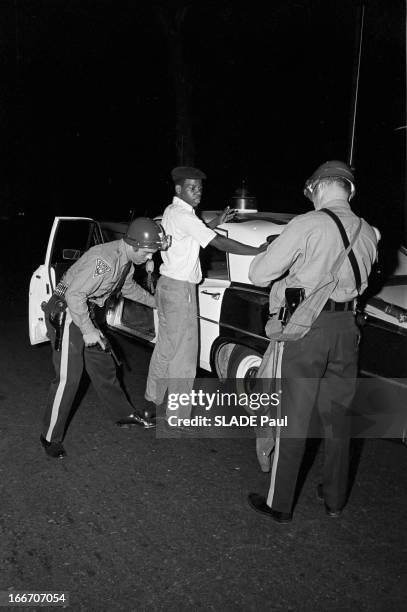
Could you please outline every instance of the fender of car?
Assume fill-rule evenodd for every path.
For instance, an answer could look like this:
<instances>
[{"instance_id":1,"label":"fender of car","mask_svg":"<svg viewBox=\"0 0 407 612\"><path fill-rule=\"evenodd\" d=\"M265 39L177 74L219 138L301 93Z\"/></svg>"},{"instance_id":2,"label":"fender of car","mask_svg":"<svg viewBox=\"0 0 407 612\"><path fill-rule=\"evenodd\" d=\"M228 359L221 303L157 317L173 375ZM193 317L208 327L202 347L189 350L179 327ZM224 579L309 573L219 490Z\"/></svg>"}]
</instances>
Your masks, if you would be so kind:
<instances>
[{"instance_id":1,"label":"fender of car","mask_svg":"<svg viewBox=\"0 0 407 612\"><path fill-rule=\"evenodd\" d=\"M247 379L255 375L268 342L264 330L268 315L268 288L255 287L247 276L252 257L224 253L210 246L200 252L204 279L198 288L200 339L199 366L222 377ZM369 297L364 309L362 320L363 327L360 358L360 367L362 375L383 378L390 384L404 384L403 379L407 379L407 250L402 246L398 251L398 265L376 295ZM93 245L122 237L127 223L99 222L89 218L57 217L53 223L44 262L33 274L30 285L29 308L29 332L31 344L36 344L47 340L41 303L49 298L56 284L68 267ZM233 239L256 246L276 238L293 215L268 213L240 213L234 221L221 225L217 231ZM107 323L111 329L151 343L156 341L158 322L156 311L140 303L122 299L114 309L107 312ZM137 266L134 274L135 280L146 287L146 274L144 266ZM154 256L156 265L154 275L158 277L160 254ZM216 212L203 213L204 219L209 220Z\"/></svg>"}]
</instances>

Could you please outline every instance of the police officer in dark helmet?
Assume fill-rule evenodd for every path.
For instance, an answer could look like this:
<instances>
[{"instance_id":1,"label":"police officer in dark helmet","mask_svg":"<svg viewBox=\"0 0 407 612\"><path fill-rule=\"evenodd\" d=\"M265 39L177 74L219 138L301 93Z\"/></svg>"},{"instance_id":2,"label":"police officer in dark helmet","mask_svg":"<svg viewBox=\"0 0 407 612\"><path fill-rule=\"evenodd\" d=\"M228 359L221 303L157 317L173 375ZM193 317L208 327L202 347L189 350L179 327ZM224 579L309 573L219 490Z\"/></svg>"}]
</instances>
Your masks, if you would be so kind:
<instances>
[{"instance_id":1,"label":"police officer in dark helmet","mask_svg":"<svg viewBox=\"0 0 407 612\"><path fill-rule=\"evenodd\" d=\"M323 481L318 488L318 498L325 503L326 513L333 518L339 517L346 502L349 460L349 437L344 434L347 412L355 393L358 361L359 331L355 322L355 299L366 289L370 272L377 255L377 234L371 226L352 212L349 202L355 193L355 182L352 170L343 162L334 160L322 164L305 184L304 194L313 202L315 210L294 218L265 252L255 257L251 265L249 276L255 285L266 285L274 280L270 295L270 318L267 329L271 342L260 371L269 371L268 376L281 380L281 399L279 407L287 419L287 426L277 431L272 466L270 487L267 499L253 492L249 496L249 504L255 510L281 523L288 523L292 518L292 509L297 479L304 451L307 432L313 411L317 408L324 431L324 464ZM274 446L271 439L268 451Z\"/></svg>"},{"instance_id":2,"label":"police officer in dark helmet","mask_svg":"<svg viewBox=\"0 0 407 612\"><path fill-rule=\"evenodd\" d=\"M111 349L106 338L100 329L95 316L95 307L103 307L110 296L119 293L127 298L155 308L155 297L133 281L133 264L140 265L150 260L157 250L167 248L169 241L159 226L150 218L138 218L131 222L123 239L94 246L69 268L60 282L49 302L44 307L48 332L53 348L53 361L57 377L52 382L44 417L44 425L40 440L45 451L50 457L61 458L67 455L62 444L66 425L84 368L88 373L101 401L108 407L119 426L139 425L145 428L154 427L154 423L137 412L128 400L116 376L116 368ZM54 326L57 314L62 328Z\"/></svg>"}]
</instances>

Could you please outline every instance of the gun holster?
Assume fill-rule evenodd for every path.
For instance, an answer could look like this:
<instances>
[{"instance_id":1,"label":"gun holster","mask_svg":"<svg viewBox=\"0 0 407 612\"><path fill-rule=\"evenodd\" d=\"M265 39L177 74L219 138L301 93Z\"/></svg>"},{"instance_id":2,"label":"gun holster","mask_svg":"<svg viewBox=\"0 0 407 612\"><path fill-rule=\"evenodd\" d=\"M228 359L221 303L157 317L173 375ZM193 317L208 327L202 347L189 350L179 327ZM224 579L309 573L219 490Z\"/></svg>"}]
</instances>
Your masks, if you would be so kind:
<instances>
[{"instance_id":1,"label":"gun holster","mask_svg":"<svg viewBox=\"0 0 407 612\"><path fill-rule=\"evenodd\" d=\"M278 315L278 319L282 322L283 325L286 325L295 311L299 305L305 298L305 289L301 287L297 288L287 288L285 291L285 304L281 307Z\"/></svg>"},{"instance_id":2,"label":"gun holster","mask_svg":"<svg viewBox=\"0 0 407 612\"><path fill-rule=\"evenodd\" d=\"M65 298L53 293L48 301L49 302L42 302L41 307L45 314L50 315L50 316L56 313L64 312L67 306Z\"/></svg>"},{"instance_id":3,"label":"gun holster","mask_svg":"<svg viewBox=\"0 0 407 612\"><path fill-rule=\"evenodd\" d=\"M66 311L67 305L64 297L53 293L51 297L48 301L41 304L42 309L48 317L50 323L55 331L54 350L60 351L62 346L63 333L66 316Z\"/></svg>"}]
</instances>

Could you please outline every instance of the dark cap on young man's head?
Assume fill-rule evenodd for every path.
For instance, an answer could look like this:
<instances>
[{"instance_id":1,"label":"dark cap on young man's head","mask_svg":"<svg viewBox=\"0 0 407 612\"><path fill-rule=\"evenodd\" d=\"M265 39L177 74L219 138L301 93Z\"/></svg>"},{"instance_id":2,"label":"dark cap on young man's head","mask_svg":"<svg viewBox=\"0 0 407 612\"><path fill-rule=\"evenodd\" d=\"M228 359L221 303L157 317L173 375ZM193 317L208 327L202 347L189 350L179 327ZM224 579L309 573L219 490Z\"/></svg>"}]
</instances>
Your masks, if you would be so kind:
<instances>
[{"instance_id":1,"label":"dark cap on young man's head","mask_svg":"<svg viewBox=\"0 0 407 612\"><path fill-rule=\"evenodd\" d=\"M171 175L174 182L185 179L206 179L205 173L198 169L193 167L185 166L179 166L181 167L176 167L171 171Z\"/></svg>"}]
</instances>

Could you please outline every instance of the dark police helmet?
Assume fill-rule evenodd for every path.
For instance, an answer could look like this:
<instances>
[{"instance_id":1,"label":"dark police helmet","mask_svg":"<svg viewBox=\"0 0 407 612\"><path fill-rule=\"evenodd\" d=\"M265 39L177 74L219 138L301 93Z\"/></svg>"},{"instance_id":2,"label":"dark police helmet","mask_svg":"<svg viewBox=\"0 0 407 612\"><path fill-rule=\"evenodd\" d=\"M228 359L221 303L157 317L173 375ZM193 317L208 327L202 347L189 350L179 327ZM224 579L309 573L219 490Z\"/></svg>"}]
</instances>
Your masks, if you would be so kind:
<instances>
[{"instance_id":1,"label":"dark police helmet","mask_svg":"<svg viewBox=\"0 0 407 612\"><path fill-rule=\"evenodd\" d=\"M136 248L145 248L167 250L171 244L171 236L167 236L162 226L150 218L144 217L140 217L133 220L129 225L123 240L128 244Z\"/></svg>"}]
</instances>

